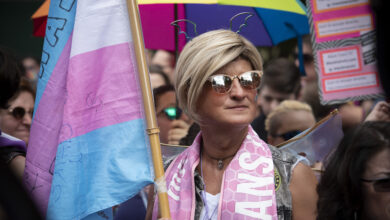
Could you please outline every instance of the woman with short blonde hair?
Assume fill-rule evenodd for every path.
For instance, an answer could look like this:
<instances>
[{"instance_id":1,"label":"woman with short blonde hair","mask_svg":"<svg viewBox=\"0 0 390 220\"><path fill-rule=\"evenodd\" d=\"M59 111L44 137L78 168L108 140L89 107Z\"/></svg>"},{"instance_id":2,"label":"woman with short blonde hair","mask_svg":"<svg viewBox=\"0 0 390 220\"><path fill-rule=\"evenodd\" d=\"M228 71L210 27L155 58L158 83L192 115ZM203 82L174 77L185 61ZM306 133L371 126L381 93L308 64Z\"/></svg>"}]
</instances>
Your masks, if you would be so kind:
<instances>
[{"instance_id":1,"label":"woman with short blonde hair","mask_svg":"<svg viewBox=\"0 0 390 220\"><path fill-rule=\"evenodd\" d=\"M180 107L190 116L199 123L200 123L196 113L196 106L204 85L209 77L221 68L239 57L248 61L249 61L253 69L262 70L262 59L256 47L250 42L240 35L228 30L214 30L201 35L190 41L186 46L186 50L183 50L177 62L175 76L175 80L174 84L176 89Z\"/></svg>"},{"instance_id":2,"label":"woman with short blonde hair","mask_svg":"<svg viewBox=\"0 0 390 220\"><path fill-rule=\"evenodd\" d=\"M262 67L261 57L256 48L247 40L238 34L228 30L215 30L203 34L195 38L184 47L176 66L175 84L178 96L180 107L199 124L200 131L191 146L174 158L166 162L166 183L169 203L172 219L292 219L315 219L316 194L315 190L316 180L310 168L304 165L294 156L270 146L260 139L250 126L256 114L256 104L257 88L261 85ZM153 219L158 219L158 201L154 202Z\"/></svg>"}]
</instances>

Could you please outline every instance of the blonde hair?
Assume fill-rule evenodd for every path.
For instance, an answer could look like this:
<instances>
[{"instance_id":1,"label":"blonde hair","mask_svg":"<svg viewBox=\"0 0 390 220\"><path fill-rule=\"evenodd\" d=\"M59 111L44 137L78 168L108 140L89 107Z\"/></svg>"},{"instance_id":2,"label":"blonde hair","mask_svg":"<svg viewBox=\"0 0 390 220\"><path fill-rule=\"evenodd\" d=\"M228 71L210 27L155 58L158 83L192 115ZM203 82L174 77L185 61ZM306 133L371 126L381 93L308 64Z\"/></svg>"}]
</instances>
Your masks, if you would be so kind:
<instances>
[{"instance_id":1,"label":"blonde hair","mask_svg":"<svg viewBox=\"0 0 390 220\"><path fill-rule=\"evenodd\" d=\"M285 100L271 112L270 113L267 117L265 121L265 128L267 132L271 135L275 135L276 130L279 128L282 122L279 120L280 116L289 112L296 111L305 111L310 113L313 114L312 109L308 104L299 101L293 100Z\"/></svg>"},{"instance_id":2,"label":"blonde hair","mask_svg":"<svg viewBox=\"0 0 390 220\"><path fill-rule=\"evenodd\" d=\"M250 62L254 70L262 70L262 58L254 45L249 41L240 35L229 30L214 30L200 35L188 42L181 53L176 66L174 82L180 107L193 119L197 122L201 124L197 111L199 97L208 78L220 69L231 62L239 58L245 59Z\"/></svg>"}]
</instances>

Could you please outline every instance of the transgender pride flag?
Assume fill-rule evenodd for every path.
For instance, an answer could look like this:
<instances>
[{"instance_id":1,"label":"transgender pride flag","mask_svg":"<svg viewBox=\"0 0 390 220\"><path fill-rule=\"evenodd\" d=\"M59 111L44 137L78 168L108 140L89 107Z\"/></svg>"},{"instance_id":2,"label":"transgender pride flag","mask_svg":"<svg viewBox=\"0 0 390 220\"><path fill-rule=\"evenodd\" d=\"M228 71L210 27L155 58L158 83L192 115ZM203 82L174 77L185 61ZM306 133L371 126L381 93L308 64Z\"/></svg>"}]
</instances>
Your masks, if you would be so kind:
<instances>
[{"instance_id":1,"label":"transgender pride flag","mask_svg":"<svg viewBox=\"0 0 390 220\"><path fill-rule=\"evenodd\" d=\"M25 174L25 183L47 219L81 219L125 201L135 194L146 185L152 183L153 177L149 149L148 137L146 133L141 90L138 84L134 50L129 25L127 8L125 0L51 0L42 56L41 70L39 77L34 119L32 124L30 142L28 147ZM106 218L105 213L99 212L100 216Z\"/></svg>"}]
</instances>

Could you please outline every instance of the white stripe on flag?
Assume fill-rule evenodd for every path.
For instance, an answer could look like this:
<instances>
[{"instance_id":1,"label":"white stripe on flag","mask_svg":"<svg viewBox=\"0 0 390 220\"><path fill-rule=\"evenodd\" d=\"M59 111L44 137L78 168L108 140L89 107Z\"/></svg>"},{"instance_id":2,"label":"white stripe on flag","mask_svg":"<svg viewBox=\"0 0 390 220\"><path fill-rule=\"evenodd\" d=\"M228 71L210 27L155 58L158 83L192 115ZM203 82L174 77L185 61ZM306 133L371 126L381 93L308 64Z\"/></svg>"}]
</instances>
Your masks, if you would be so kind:
<instances>
[{"instance_id":1,"label":"white stripe on flag","mask_svg":"<svg viewBox=\"0 0 390 220\"><path fill-rule=\"evenodd\" d=\"M95 50L104 47L132 41L128 17L126 0L84 0L78 1L77 6L75 22L73 33L71 56L72 57L79 54ZM105 33L103 38L100 33Z\"/></svg>"}]
</instances>

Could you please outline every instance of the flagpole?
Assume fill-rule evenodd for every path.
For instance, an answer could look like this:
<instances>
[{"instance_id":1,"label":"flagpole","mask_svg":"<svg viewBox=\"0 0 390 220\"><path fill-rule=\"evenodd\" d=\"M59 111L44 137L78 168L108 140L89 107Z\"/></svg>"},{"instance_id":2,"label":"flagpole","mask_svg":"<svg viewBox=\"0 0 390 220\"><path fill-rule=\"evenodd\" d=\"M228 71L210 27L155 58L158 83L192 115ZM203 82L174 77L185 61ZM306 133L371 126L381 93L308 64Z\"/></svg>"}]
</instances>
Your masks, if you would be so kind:
<instances>
[{"instance_id":1,"label":"flagpole","mask_svg":"<svg viewBox=\"0 0 390 220\"><path fill-rule=\"evenodd\" d=\"M170 213L164 171L159 138L159 130L157 124L152 92L151 91L150 82L147 65L145 57L145 49L138 7L137 0L127 0L127 4L130 23L135 52L137 59L137 64L139 75L139 79L142 92L146 119L147 123L147 130L149 137L151 148L154 167L155 179L155 184L157 188L159 203L159 208L162 218L170 218Z\"/></svg>"}]
</instances>

